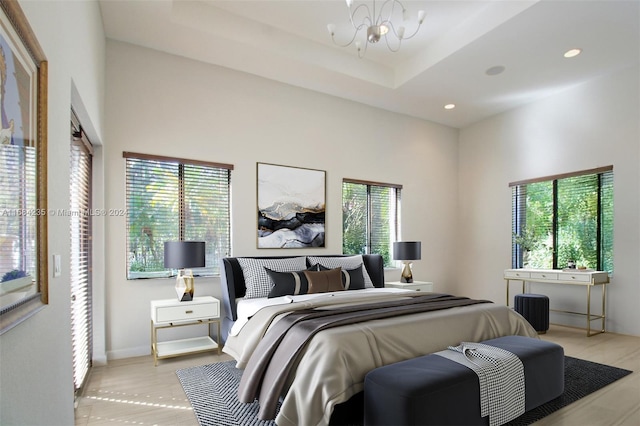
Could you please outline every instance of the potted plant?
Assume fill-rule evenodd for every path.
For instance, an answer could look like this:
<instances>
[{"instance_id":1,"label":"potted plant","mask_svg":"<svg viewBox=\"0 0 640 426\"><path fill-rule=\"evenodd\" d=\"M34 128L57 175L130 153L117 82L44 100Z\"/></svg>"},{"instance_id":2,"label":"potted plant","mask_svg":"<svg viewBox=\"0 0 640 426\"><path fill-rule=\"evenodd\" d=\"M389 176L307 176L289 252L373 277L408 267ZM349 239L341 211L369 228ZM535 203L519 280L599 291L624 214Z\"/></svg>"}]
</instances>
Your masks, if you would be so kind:
<instances>
[{"instance_id":1,"label":"potted plant","mask_svg":"<svg viewBox=\"0 0 640 426\"><path fill-rule=\"evenodd\" d=\"M530 252L538 246L538 242L535 238L534 234L531 230L527 229L523 229L518 233L513 233L513 242L519 246L522 254L523 267L527 267L529 263Z\"/></svg>"}]
</instances>

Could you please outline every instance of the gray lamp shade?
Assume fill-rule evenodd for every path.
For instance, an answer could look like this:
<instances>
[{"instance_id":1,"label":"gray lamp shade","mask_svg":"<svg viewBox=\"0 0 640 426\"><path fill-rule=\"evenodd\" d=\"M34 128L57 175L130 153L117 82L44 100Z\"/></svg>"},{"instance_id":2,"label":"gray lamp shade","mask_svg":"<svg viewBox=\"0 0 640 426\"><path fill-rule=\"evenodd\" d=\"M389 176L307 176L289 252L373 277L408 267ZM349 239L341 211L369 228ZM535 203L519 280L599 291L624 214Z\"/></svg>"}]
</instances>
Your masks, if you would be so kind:
<instances>
[{"instance_id":1,"label":"gray lamp shade","mask_svg":"<svg viewBox=\"0 0 640 426\"><path fill-rule=\"evenodd\" d=\"M403 241L401 242L393 242L393 260L417 260L421 259L421 241Z\"/></svg>"},{"instance_id":2,"label":"gray lamp shade","mask_svg":"<svg viewBox=\"0 0 640 426\"><path fill-rule=\"evenodd\" d=\"M205 267L205 242L201 241L173 241L164 243L164 267L174 269L192 268Z\"/></svg>"}]
</instances>

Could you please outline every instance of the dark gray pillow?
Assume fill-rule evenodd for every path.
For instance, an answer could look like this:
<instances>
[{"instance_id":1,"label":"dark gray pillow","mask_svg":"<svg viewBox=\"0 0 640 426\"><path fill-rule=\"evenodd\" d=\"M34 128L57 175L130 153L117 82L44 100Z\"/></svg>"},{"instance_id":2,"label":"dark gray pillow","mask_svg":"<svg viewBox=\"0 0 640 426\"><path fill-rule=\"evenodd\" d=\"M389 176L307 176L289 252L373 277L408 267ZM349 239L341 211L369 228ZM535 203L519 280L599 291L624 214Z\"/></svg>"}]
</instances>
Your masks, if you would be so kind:
<instances>
[{"instance_id":1,"label":"dark gray pillow","mask_svg":"<svg viewBox=\"0 0 640 426\"><path fill-rule=\"evenodd\" d=\"M348 270L342 269L342 283L345 290L360 290L365 288L365 282L364 277L362 271L362 264L356 268ZM316 266L322 271L331 269L325 267L320 264L314 266Z\"/></svg>"},{"instance_id":2,"label":"dark gray pillow","mask_svg":"<svg viewBox=\"0 0 640 426\"><path fill-rule=\"evenodd\" d=\"M288 295L298 295L307 294L309 286L307 278L303 271L283 272L274 271L265 267L266 272L273 284L273 285L268 295L268 298L278 297ZM317 271L318 267L314 265L308 268L309 271Z\"/></svg>"}]
</instances>

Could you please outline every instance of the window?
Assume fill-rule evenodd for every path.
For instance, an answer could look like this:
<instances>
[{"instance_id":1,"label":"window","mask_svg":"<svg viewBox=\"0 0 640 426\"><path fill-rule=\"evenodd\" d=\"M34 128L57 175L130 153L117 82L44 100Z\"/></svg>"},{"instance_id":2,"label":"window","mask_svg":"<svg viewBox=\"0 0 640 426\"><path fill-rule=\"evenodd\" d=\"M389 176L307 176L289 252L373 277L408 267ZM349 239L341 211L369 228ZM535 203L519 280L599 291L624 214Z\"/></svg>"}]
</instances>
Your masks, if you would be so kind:
<instances>
[{"instance_id":1,"label":"window","mask_svg":"<svg viewBox=\"0 0 640 426\"><path fill-rule=\"evenodd\" d=\"M387 267L393 266L392 259L392 243L399 239L399 228L401 185L396 185L344 179L342 190L343 228L343 254L381 254Z\"/></svg>"},{"instance_id":2,"label":"window","mask_svg":"<svg viewBox=\"0 0 640 426\"><path fill-rule=\"evenodd\" d=\"M72 354L73 377L75 396L79 396L91 366L92 350L92 239L91 229L92 225L91 206L92 184L92 163L93 147L84 133L75 113L72 108L71 117L70 179L70 307Z\"/></svg>"},{"instance_id":3,"label":"window","mask_svg":"<svg viewBox=\"0 0 640 426\"><path fill-rule=\"evenodd\" d=\"M210 276L219 274L219 259L230 254L230 176L232 165L145 155L125 152L126 163L127 235L127 279L162 277L170 276L164 265L164 241L197 240L206 242L206 267L193 269L194 275Z\"/></svg>"},{"instance_id":4,"label":"window","mask_svg":"<svg viewBox=\"0 0 640 426\"><path fill-rule=\"evenodd\" d=\"M512 191L512 229L514 237L512 253L512 264L514 268L525 266L546 269L563 269L569 260L574 260L577 265L596 270L612 272L613 268L613 166L521 182L511 183Z\"/></svg>"}]
</instances>

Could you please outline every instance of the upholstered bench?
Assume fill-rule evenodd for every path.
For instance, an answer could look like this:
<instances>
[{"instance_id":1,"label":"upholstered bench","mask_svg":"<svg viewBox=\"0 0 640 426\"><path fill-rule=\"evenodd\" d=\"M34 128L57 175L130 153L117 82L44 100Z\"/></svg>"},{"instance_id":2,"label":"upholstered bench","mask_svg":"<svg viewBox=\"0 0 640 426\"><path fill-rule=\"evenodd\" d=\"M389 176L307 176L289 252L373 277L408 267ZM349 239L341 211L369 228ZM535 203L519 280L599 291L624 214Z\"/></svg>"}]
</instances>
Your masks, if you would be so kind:
<instances>
[{"instance_id":1,"label":"upholstered bench","mask_svg":"<svg viewBox=\"0 0 640 426\"><path fill-rule=\"evenodd\" d=\"M488 425L488 417L482 418L479 398L480 390L478 378L474 371L456 362L435 354L431 354L378 368L368 373L365 378L364 391L364 425ZM525 382L525 410L530 410L559 396L564 392L564 352L562 347L554 343L522 336L507 336L481 342L512 352L520 358L524 366Z\"/></svg>"}]
</instances>

